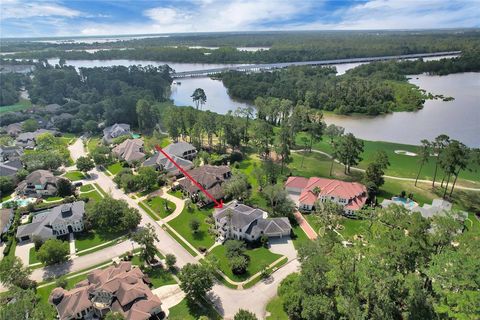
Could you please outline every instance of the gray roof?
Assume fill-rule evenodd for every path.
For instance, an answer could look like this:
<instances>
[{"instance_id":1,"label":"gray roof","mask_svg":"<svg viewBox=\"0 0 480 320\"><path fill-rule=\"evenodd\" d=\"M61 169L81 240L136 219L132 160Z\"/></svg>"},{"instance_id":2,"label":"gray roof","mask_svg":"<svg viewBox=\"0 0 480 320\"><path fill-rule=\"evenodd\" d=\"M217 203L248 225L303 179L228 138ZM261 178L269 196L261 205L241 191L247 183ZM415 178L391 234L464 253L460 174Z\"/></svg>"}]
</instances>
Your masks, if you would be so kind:
<instances>
[{"instance_id":1,"label":"gray roof","mask_svg":"<svg viewBox=\"0 0 480 320\"><path fill-rule=\"evenodd\" d=\"M6 232L10 226L11 223L14 215L13 213L13 209L11 208L3 208L5 209L0 209L0 235Z\"/></svg>"},{"instance_id":2,"label":"gray roof","mask_svg":"<svg viewBox=\"0 0 480 320\"><path fill-rule=\"evenodd\" d=\"M254 208L241 204L236 201L231 201L228 205L224 205L222 209L218 210L213 213L214 218L222 221L227 222L229 218L229 214L231 214L231 223L232 227L243 228L249 225L256 220L265 216L267 216L267 213L259 209Z\"/></svg>"},{"instance_id":3,"label":"gray roof","mask_svg":"<svg viewBox=\"0 0 480 320\"><path fill-rule=\"evenodd\" d=\"M2 157L4 159L6 159L14 157L20 157L23 153L23 151L21 147L17 146L0 146L0 157Z\"/></svg>"},{"instance_id":4,"label":"gray roof","mask_svg":"<svg viewBox=\"0 0 480 320\"><path fill-rule=\"evenodd\" d=\"M54 135L56 134L56 132L52 130L43 129L39 129L33 132L27 132L19 134L17 138L16 139L17 142L24 142L33 141L40 135L46 133L50 133Z\"/></svg>"},{"instance_id":5,"label":"gray roof","mask_svg":"<svg viewBox=\"0 0 480 320\"><path fill-rule=\"evenodd\" d=\"M31 223L24 225L18 226L16 237L19 239L26 236L32 236L37 235L44 239L51 238L55 236L53 232L52 225L63 223L76 222L74 221L82 220L85 212L85 201L75 201L77 202L63 204L42 212L36 214L33 218Z\"/></svg>"},{"instance_id":6,"label":"gray roof","mask_svg":"<svg viewBox=\"0 0 480 320\"><path fill-rule=\"evenodd\" d=\"M123 159L128 162L139 160L145 158L145 153L143 153L143 146L144 142L140 139L127 139L115 147L112 151L115 155Z\"/></svg>"},{"instance_id":7,"label":"gray roof","mask_svg":"<svg viewBox=\"0 0 480 320\"><path fill-rule=\"evenodd\" d=\"M175 142L177 143L172 143L167 146L163 150L170 155L175 155L179 157L182 157L184 153L192 150L196 151L196 149L192 144L185 142Z\"/></svg>"},{"instance_id":8,"label":"gray roof","mask_svg":"<svg viewBox=\"0 0 480 320\"><path fill-rule=\"evenodd\" d=\"M59 111L62 107L58 104L50 104L46 106L45 106L44 110L48 112L55 113Z\"/></svg>"},{"instance_id":9,"label":"gray roof","mask_svg":"<svg viewBox=\"0 0 480 320\"><path fill-rule=\"evenodd\" d=\"M115 124L111 126L104 129L103 131L104 137L103 137L105 141L110 142L114 139L120 137L120 136L129 135L131 134L130 130L130 126L129 124L119 123L121 124L116 123Z\"/></svg>"},{"instance_id":10,"label":"gray roof","mask_svg":"<svg viewBox=\"0 0 480 320\"><path fill-rule=\"evenodd\" d=\"M0 176L12 176L16 174L19 169L23 168L22 162L18 159L17 159L5 162L0 162Z\"/></svg>"},{"instance_id":11,"label":"gray roof","mask_svg":"<svg viewBox=\"0 0 480 320\"><path fill-rule=\"evenodd\" d=\"M164 170L168 173L172 173L178 171L179 171L175 165L160 152L156 152L156 153L146 160L144 161L143 166L157 166ZM175 155L169 155L182 169L188 170L192 168L193 164L191 161L181 158Z\"/></svg>"}]
</instances>

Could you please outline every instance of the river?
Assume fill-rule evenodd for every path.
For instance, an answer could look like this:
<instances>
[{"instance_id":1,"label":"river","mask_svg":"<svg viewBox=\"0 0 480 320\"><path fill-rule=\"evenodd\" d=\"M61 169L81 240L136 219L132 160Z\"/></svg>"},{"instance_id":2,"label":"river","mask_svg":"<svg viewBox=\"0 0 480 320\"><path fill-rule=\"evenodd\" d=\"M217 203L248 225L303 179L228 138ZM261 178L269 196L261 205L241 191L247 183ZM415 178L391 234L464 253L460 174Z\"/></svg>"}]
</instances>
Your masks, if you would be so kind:
<instances>
[{"instance_id":1,"label":"river","mask_svg":"<svg viewBox=\"0 0 480 320\"><path fill-rule=\"evenodd\" d=\"M325 119L327 123L333 123L345 127L346 132L351 132L363 139L395 142L411 144L419 144L421 139L432 139L438 135L444 133L472 147L480 147L480 73L462 73L443 76L434 76L422 75L412 76L410 82L431 93L454 97L453 101L445 102L441 100L427 100L423 109L415 112L399 112L375 117L326 115ZM223 114L238 107L248 105L248 103L234 100L228 95L227 90L221 81L206 78L191 78L179 79L180 84L172 84L171 98L176 106L194 105L190 96L196 88L203 88L207 96L207 102L204 108ZM67 64L77 67L97 67L117 65L151 65L158 66L167 62L132 60L66 60ZM178 72L223 67L236 65L191 63L167 63ZM342 74L360 63L336 65L338 73ZM51 64L58 63L58 59L48 59ZM431 57L424 60L439 59L443 57Z\"/></svg>"}]
</instances>

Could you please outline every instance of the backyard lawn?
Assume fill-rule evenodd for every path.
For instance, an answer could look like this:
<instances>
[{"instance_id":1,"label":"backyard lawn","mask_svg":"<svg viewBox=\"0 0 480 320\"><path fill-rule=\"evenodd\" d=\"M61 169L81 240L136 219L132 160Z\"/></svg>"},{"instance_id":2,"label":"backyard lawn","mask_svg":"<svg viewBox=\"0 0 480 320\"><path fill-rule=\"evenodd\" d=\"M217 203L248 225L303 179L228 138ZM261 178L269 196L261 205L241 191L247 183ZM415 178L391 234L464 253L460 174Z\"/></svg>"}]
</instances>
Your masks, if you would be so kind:
<instances>
[{"instance_id":1,"label":"backyard lawn","mask_svg":"<svg viewBox=\"0 0 480 320\"><path fill-rule=\"evenodd\" d=\"M180 303L173 307L169 309L169 313L168 320L194 320L198 319L203 316L204 316L211 320L220 320L221 317L211 304L205 301L200 307L198 304L190 305L187 301L187 299L183 299Z\"/></svg>"},{"instance_id":2,"label":"backyard lawn","mask_svg":"<svg viewBox=\"0 0 480 320\"><path fill-rule=\"evenodd\" d=\"M114 176L115 175L120 172L123 167L121 163L119 162L115 162L117 163L112 164L107 167L107 170L111 172Z\"/></svg>"},{"instance_id":3,"label":"backyard lawn","mask_svg":"<svg viewBox=\"0 0 480 320\"><path fill-rule=\"evenodd\" d=\"M283 300L281 297L277 296L270 300L266 308L267 312L271 314L265 319L270 320L289 320L289 318L285 311L283 309Z\"/></svg>"},{"instance_id":4,"label":"backyard lawn","mask_svg":"<svg viewBox=\"0 0 480 320\"><path fill-rule=\"evenodd\" d=\"M67 172L64 176L70 180L72 181L76 181L80 180L85 179L85 175L82 172L78 171L69 171L71 172Z\"/></svg>"},{"instance_id":5,"label":"backyard lawn","mask_svg":"<svg viewBox=\"0 0 480 320\"><path fill-rule=\"evenodd\" d=\"M150 269L148 269L144 271L148 276L154 288L157 288L166 285L176 284L177 283L170 272L162 267L161 266ZM142 264L139 257L135 256L131 261L133 266L134 265L139 266Z\"/></svg>"},{"instance_id":6,"label":"backyard lawn","mask_svg":"<svg viewBox=\"0 0 480 320\"><path fill-rule=\"evenodd\" d=\"M164 199L160 197L154 197L144 201L149 208L150 208L158 215L162 218L164 218L171 214L176 208L176 205L172 202L168 200ZM168 206L168 210L166 210L166 205Z\"/></svg>"},{"instance_id":7,"label":"backyard lawn","mask_svg":"<svg viewBox=\"0 0 480 320\"><path fill-rule=\"evenodd\" d=\"M205 222L205 218L211 217L213 210L211 207L206 209L202 209L198 210L196 206L192 205L192 209L185 208L179 216L167 223L180 234L197 249L200 247L208 248L214 244L214 236L209 234L208 230L210 225ZM199 230L194 234L190 228L190 221L196 218L200 224Z\"/></svg>"},{"instance_id":8,"label":"backyard lawn","mask_svg":"<svg viewBox=\"0 0 480 320\"><path fill-rule=\"evenodd\" d=\"M45 199L45 201L50 202L59 201L63 199L62 197L54 196L50 197L49 197Z\"/></svg>"},{"instance_id":9,"label":"backyard lawn","mask_svg":"<svg viewBox=\"0 0 480 320\"><path fill-rule=\"evenodd\" d=\"M183 199L184 197L182 191L180 190L172 191L171 189L167 191L167 193L180 199Z\"/></svg>"},{"instance_id":10,"label":"backyard lawn","mask_svg":"<svg viewBox=\"0 0 480 320\"><path fill-rule=\"evenodd\" d=\"M8 112L12 112L19 111L26 109L31 108L32 104L30 100L22 99L20 101L15 104L11 105L3 106L0 107L0 114Z\"/></svg>"},{"instance_id":11,"label":"backyard lawn","mask_svg":"<svg viewBox=\"0 0 480 320\"><path fill-rule=\"evenodd\" d=\"M281 255L274 253L263 247L252 249L246 250L245 253L250 259L246 274L240 275L234 275L231 270L229 263L229 261L226 256L226 251L225 246L221 245L214 248L209 254L215 256L218 260L220 270L227 276L232 280L237 282L246 280L255 274L260 271L265 267L282 257Z\"/></svg>"}]
</instances>

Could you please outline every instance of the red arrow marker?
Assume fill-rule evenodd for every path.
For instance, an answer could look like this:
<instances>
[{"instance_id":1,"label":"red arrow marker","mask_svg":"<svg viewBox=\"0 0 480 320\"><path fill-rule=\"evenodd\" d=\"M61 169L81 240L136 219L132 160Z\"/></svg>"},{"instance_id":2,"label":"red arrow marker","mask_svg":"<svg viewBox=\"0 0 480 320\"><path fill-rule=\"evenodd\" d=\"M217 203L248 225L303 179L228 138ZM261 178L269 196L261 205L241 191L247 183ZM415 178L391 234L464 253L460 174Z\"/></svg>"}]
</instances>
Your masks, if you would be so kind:
<instances>
[{"instance_id":1,"label":"red arrow marker","mask_svg":"<svg viewBox=\"0 0 480 320\"><path fill-rule=\"evenodd\" d=\"M191 180L205 195L215 203L214 208L219 208L219 209L223 207L223 200L218 201L199 183L192 177L181 167L159 146L157 145L156 144L155 149L160 152L170 161L182 172L184 176Z\"/></svg>"}]
</instances>

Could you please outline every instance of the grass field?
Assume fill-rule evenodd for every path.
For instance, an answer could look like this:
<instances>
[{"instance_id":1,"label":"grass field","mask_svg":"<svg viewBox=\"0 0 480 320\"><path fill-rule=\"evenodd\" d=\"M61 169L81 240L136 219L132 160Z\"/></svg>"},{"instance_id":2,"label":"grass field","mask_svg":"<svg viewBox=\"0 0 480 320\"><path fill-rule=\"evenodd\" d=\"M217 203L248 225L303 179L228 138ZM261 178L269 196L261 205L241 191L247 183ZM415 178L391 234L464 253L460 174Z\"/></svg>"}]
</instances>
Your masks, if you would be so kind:
<instances>
[{"instance_id":1,"label":"grass field","mask_svg":"<svg viewBox=\"0 0 480 320\"><path fill-rule=\"evenodd\" d=\"M150 269L145 270L145 272L148 276L154 288L157 288L166 285L176 284L177 283L170 272L160 266L161 267L157 267ZM131 261L132 265L138 266L142 265L139 256L134 256L132 260Z\"/></svg>"},{"instance_id":2,"label":"grass field","mask_svg":"<svg viewBox=\"0 0 480 320\"><path fill-rule=\"evenodd\" d=\"M94 187L91 185L82 185L80 188L80 192L88 192L94 190Z\"/></svg>"},{"instance_id":3,"label":"grass field","mask_svg":"<svg viewBox=\"0 0 480 320\"><path fill-rule=\"evenodd\" d=\"M70 180L72 181L76 181L80 180L85 179L85 175L82 172L78 171L69 171L71 172L67 172L64 176Z\"/></svg>"},{"instance_id":4,"label":"grass field","mask_svg":"<svg viewBox=\"0 0 480 320\"><path fill-rule=\"evenodd\" d=\"M266 308L267 312L271 314L265 319L270 320L289 320L288 316L283 309L283 300L280 296L276 296L269 302Z\"/></svg>"},{"instance_id":5,"label":"grass field","mask_svg":"<svg viewBox=\"0 0 480 320\"><path fill-rule=\"evenodd\" d=\"M173 307L169 309L169 313L168 320L196 320L203 316L207 317L210 320L219 320L222 318L209 302L205 302L201 305L197 304L190 305L185 298L180 303Z\"/></svg>"},{"instance_id":6,"label":"grass field","mask_svg":"<svg viewBox=\"0 0 480 320\"><path fill-rule=\"evenodd\" d=\"M121 170L123 167L121 163L119 162L115 162L117 163L112 164L107 167L107 170L111 172L114 175L118 174Z\"/></svg>"},{"instance_id":7,"label":"grass field","mask_svg":"<svg viewBox=\"0 0 480 320\"><path fill-rule=\"evenodd\" d=\"M6 106L0 106L0 114L4 113L11 112L19 111L31 108L32 106L31 101L23 99L19 99L21 100L15 104Z\"/></svg>"},{"instance_id":8,"label":"grass field","mask_svg":"<svg viewBox=\"0 0 480 320\"><path fill-rule=\"evenodd\" d=\"M40 262L37 258L37 254L36 256L37 250L36 252L35 247L31 247L33 248L30 248L29 255L29 263L30 265L33 264Z\"/></svg>"},{"instance_id":9,"label":"grass field","mask_svg":"<svg viewBox=\"0 0 480 320\"><path fill-rule=\"evenodd\" d=\"M211 216L213 209L211 208L202 209L198 209L193 205L191 210L185 208L180 215L176 218L169 222L169 225L185 238L189 242L197 249L200 247L208 248L213 245L214 241L214 237L208 233L209 225L205 221L206 218ZM195 233L192 232L190 228L190 221L196 218L200 222L200 226L199 230Z\"/></svg>"},{"instance_id":10,"label":"grass field","mask_svg":"<svg viewBox=\"0 0 480 320\"><path fill-rule=\"evenodd\" d=\"M387 154L391 165L386 171L386 175L396 176L410 178L416 178L419 167L419 162L418 157L407 156L395 153L395 150L403 150L415 153L419 153L419 146L379 141L370 141L364 140L364 151L362 155L363 160L359 163L358 167L365 169L374 157L377 151L382 150ZM433 177L435 166L435 158L431 157L430 161L425 164L420 175L420 179L431 180ZM478 175L479 165L474 166L477 170L469 171L465 170L460 173L460 180L469 180L480 185L480 175ZM333 152L328 138L324 138L322 141L314 143L313 148L319 150L326 152L330 154ZM299 148L301 148L301 137L306 135L301 133L296 136L296 142ZM441 177L437 175L437 179L441 179Z\"/></svg>"},{"instance_id":11,"label":"grass field","mask_svg":"<svg viewBox=\"0 0 480 320\"><path fill-rule=\"evenodd\" d=\"M180 199L183 199L184 198L183 194L181 190L171 191L173 190L168 190L167 193Z\"/></svg>"},{"instance_id":12,"label":"grass field","mask_svg":"<svg viewBox=\"0 0 480 320\"><path fill-rule=\"evenodd\" d=\"M75 235L75 245L77 250L80 251L104 244L106 242L111 241L120 237L125 234L121 233L113 234L102 233L92 230L92 231L80 233ZM113 245L115 243L112 243L107 246Z\"/></svg>"},{"instance_id":13,"label":"grass field","mask_svg":"<svg viewBox=\"0 0 480 320\"><path fill-rule=\"evenodd\" d=\"M182 247L194 257L196 257L198 254L191 248L180 238L168 227L167 228L166 226L165 231L180 244L182 245Z\"/></svg>"},{"instance_id":14,"label":"grass field","mask_svg":"<svg viewBox=\"0 0 480 320\"><path fill-rule=\"evenodd\" d=\"M89 153L91 153L96 149L100 142L100 138L98 137L92 137L88 140L87 145L87 149Z\"/></svg>"},{"instance_id":15,"label":"grass field","mask_svg":"<svg viewBox=\"0 0 480 320\"><path fill-rule=\"evenodd\" d=\"M45 199L48 202L59 201L63 199L62 197L54 196L50 197L49 197Z\"/></svg>"},{"instance_id":16,"label":"grass field","mask_svg":"<svg viewBox=\"0 0 480 320\"><path fill-rule=\"evenodd\" d=\"M214 256L218 259L219 265L220 270L228 277L232 280L237 282L246 280L251 277L258 272L278 259L282 257L281 255L272 252L265 248L261 247L253 249L247 250L246 249L245 253L249 258L249 262L246 274L241 275L237 275L233 274L230 267L228 258L226 256L226 251L225 246L221 245L214 248L209 254Z\"/></svg>"},{"instance_id":17,"label":"grass field","mask_svg":"<svg viewBox=\"0 0 480 320\"><path fill-rule=\"evenodd\" d=\"M143 202L158 215L162 218L164 218L171 214L176 208L176 205L172 202L168 200L158 197L154 197L150 199ZM168 210L166 210L166 205L168 206Z\"/></svg>"},{"instance_id":18,"label":"grass field","mask_svg":"<svg viewBox=\"0 0 480 320\"><path fill-rule=\"evenodd\" d=\"M299 247L302 243L310 241L308 237L298 224L294 225L292 225L292 241L295 248L298 249Z\"/></svg>"}]
</instances>

